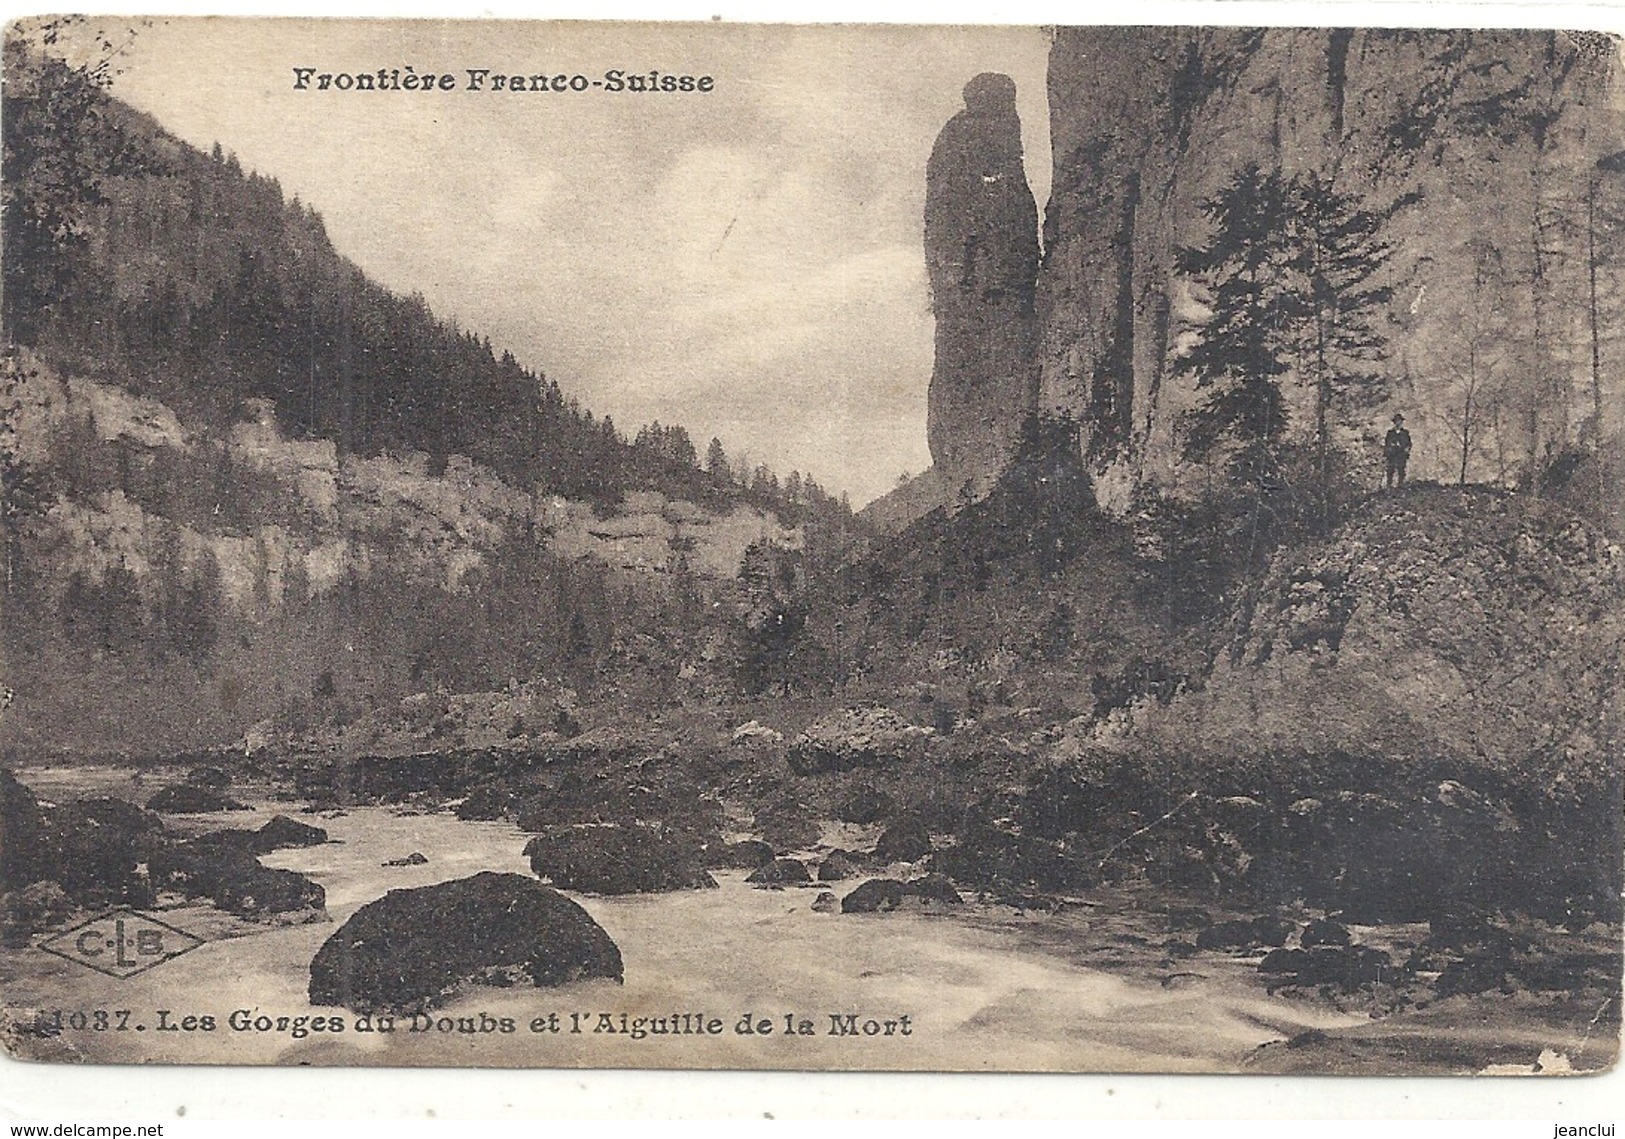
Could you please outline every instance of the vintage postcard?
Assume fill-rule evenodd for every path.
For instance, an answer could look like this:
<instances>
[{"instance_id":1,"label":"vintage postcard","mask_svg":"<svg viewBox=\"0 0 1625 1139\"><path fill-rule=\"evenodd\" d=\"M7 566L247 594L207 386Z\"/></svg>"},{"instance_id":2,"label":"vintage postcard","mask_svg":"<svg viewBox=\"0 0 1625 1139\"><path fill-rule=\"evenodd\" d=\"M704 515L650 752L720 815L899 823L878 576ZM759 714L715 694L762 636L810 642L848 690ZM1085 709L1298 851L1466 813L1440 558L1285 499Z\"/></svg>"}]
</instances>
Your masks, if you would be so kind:
<instances>
[{"instance_id":1,"label":"vintage postcard","mask_svg":"<svg viewBox=\"0 0 1625 1139\"><path fill-rule=\"evenodd\" d=\"M1620 1051L1625 663L1625 42L1606 31L1353 28L881 26L32 17L5 30L0 407L0 1040L13 1058L60 1063L1231 1073L1566 1074L1609 1069Z\"/></svg>"}]
</instances>

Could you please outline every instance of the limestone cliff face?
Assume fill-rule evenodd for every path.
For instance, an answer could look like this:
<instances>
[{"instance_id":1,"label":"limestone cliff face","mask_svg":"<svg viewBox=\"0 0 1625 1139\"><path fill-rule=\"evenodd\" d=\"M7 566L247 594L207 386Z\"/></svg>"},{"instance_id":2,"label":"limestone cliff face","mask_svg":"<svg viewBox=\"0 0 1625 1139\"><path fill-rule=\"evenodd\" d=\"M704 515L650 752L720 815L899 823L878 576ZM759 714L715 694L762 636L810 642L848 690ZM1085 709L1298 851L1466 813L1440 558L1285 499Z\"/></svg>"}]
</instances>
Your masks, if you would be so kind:
<instances>
[{"instance_id":1,"label":"limestone cliff face","mask_svg":"<svg viewBox=\"0 0 1625 1139\"><path fill-rule=\"evenodd\" d=\"M928 164L925 218L925 249L936 322L934 367L928 397L928 439L937 474L950 489L983 482L1006 465L1022 420L1035 407L1037 375L1032 359L1036 336L1034 289L1039 259L1037 210L1023 168L1020 124L1015 107L1015 84L1006 76L988 73L973 78L965 89L965 106L941 131Z\"/></svg>"},{"instance_id":2,"label":"limestone cliff face","mask_svg":"<svg viewBox=\"0 0 1625 1139\"><path fill-rule=\"evenodd\" d=\"M1625 391L1625 348L1606 333L1625 322L1625 282L1606 264L1598 287L1588 279L1588 241L1616 242L1595 221L1625 199L1625 178L1611 173L1608 158L1625 145L1625 96L1617 42L1594 33L1313 29L1094 28L1061 30L1052 48L1048 78L1054 174L1037 295L1039 406L1079 417L1107 498L1144 479L1169 486L1192 474L1179 460L1178 421L1198 395L1170 365L1201 322L1200 296L1174 269L1174 250L1209 236L1203 204L1241 165L1329 174L1379 208L1414 197L1389 223L1395 253L1384 271L1395 298L1381 320L1388 344L1386 403L1342 410L1339 442L1380 481L1377 430L1393 410L1404 410L1416 442L1411 475L1455 481L1465 461L1468 481L1509 480L1527 457L1620 429ZM1307 431L1306 394L1289 375L1286 385L1296 431ZM1604 332L1594 364L1592 327Z\"/></svg>"}]
</instances>

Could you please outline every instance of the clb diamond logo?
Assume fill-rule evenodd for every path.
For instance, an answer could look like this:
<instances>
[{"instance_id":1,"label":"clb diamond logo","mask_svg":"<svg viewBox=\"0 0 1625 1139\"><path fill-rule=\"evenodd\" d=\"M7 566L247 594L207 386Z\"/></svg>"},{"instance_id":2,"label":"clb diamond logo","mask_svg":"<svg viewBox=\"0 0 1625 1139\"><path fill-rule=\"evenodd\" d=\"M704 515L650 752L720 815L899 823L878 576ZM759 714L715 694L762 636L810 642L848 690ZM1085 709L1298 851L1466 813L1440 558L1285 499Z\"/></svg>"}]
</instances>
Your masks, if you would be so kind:
<instances>
[{"instance_id":1,"label":"clb diamond logo","mask_svg":"<svg viewBox=\"0 0 1625 1139\"><path fill-rule=\"evenodd\" d=\"M120 979L138 974L203 945L204 940L132 908L120 907L57 934L40 943L39 948L65 959Z\"/></svg>"}]
</instances>

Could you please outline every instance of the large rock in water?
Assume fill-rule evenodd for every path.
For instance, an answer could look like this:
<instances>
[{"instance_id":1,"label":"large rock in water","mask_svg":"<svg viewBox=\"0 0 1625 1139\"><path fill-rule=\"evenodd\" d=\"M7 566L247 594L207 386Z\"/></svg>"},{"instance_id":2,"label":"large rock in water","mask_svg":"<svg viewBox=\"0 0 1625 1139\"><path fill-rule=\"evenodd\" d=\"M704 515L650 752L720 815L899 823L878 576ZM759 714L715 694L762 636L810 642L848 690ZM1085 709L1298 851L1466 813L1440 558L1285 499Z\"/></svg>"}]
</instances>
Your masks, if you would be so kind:
<instances>
[{"instance_id":1,"label":"large rock in water","mask_svg":"<svg viewBox=\"0 0 1625 1139\"><path fill-rule=\"evenodd\" d=\"M759 868L746 878L747 883L758 886L778 886L810 883L811 878L805 864L799 860L788 858L781 858Z\"/></svg>"},{"instance_id":2,"label":"large rock in water","mask_svg":"<svg viewBox=\"0 0 1625 1139\"><path fill-rule=\"evenodd\" d=\"M463 983L485 979L509 984L518 973L538 987L561 985L579 979L604 978L620 982L624 971L619 950L600 926L579 905L555 891L521 875L484 872L474 876L415 889L396 890L358 910L318 951L310 967L309 997L313 1005L342 1006L361 1013L421 1011L438 1005Z\"/></svg>"},{"instance_id":3,"label":"large rock in water","mask_svg":"<svg viewBox=\"0 0 1625 1139\"><path fill-rule=\"evenodd\" d=\"M738 868L754 870L772 863L775 859L775 852L772 845L760 840L746 839L735 842L719 842L709 845L706 852L708 865L720 868Z\"/></svg>"},{"instance_id":4,"label":"large rock in water","mask_svg":"<svg viewBox=\"0 0 1625 1139\"><path fill-rule=\"evenodd\" d=\"M915 861L930 853L933 848L929 826L920 816L910 814L900 817L884 830L878 839L874 854L876 860L883 863Z\"/></svg>"},{"instance_id":5,"label":"large rock in water","mask_svg":"<svg viewBox=\"0 0 1625 1139\"><path fill-rule=\"evenodd\" d=\"M254 832L224 831L205 835L186 843L175 844L152 853L148 864L152 883L157 888L175 891L187 897L208 897L222 910L246 917L294 916L295 920L318 920L325 915L325 888L299 873L262 866L252 850L236 837L253 838Z\"/></svg>"},{"instance_id":6,"label":"large rock in water","mask_svg":"<svg viewBox=\"0 0 1625 1139\"><path fill-rule=\"evenodd\" d=\"M867 913L888 912L910 902L930 907L942 903L957 905L962 903L962 899L950 881L944 875L932 874L906 882L884 878L867 880L841 899L841 913Z\"/></svg>"},{"instance_id":7,"label":"large rock in water","mask_svg":"<svg viewBox=\"0 0 1625 1139\"><path fill-rule=\"evenodd\" d=\"M967 481L982 488L1010 461L1022 422L1037 404L1035 288L1039 264L1037 205L1025 178L1015 83L1007 76L986 72L973 78L964 89L965 108L953 117L938 136L927 166L924 244L936 322L934 367L928 394L928 441L935 466L949 495L956 494Z\"/></svg>"},{"instance_id":8,"label":"large rock in water","mask_svg":"<svg viewBox=\"0 0 1625 1139\"><path fill-rule=\"evenodd\" d=\"M149 799L147 806L149 810L168 813L209 813L248 810L246 805L215 789L187 782L165 787L157 792Z\"/></svg>"},{"instance_id":9,"label":"large rock in water","mask_svg":"<svg viewBox=\"0 0 1625 1139\"><path fill-rule=\"evenodd\" d=\"M276 815L254 832L254 850L258 853L268 853L275 850L291 847L304 847L325 844L328 840L327 832L323 828L300 822L285 815Z\"/></svg>"},{"instance_id":10,"label":"large rock in water","mask_svg":"<svg viewBox=\"0 0 1625 1139\"><path fill-rule=\"evenodd\" d=\"M905 896L905 884L899 880L889 879L871 879L859 885L841 900L841 913L861 913L884 912L895 909L901 904Z\"/></svg>"},{"instance_id":11,"label":"large rock in water","mask_svg":"<svg viewBox=\"0 0 1625 1139\"><path fill-rule=\"evenodd\" d=\"M161 818L125 800L105 797L76 800L55 811L50 820L51 838L49 843L56 864L51 874L74 899L89 903L120 902L139 907L154 901L149 880L140 868L167 843Z\"/></svg>"},{"instance_id":12,"label":"large rock in water","mask_svg":"<svg viewBox=\"0 0 1625 1139\"><path fill-rule=\"evenodd\" d=\"M536 874L560 888L602 894L647 893L696 888L715 888L716 882L702 867L702 853L698 845L663 829L638 823L622 824L592 824L551 828L531 840L523 850Z\"/></svg>"}]
</instances>

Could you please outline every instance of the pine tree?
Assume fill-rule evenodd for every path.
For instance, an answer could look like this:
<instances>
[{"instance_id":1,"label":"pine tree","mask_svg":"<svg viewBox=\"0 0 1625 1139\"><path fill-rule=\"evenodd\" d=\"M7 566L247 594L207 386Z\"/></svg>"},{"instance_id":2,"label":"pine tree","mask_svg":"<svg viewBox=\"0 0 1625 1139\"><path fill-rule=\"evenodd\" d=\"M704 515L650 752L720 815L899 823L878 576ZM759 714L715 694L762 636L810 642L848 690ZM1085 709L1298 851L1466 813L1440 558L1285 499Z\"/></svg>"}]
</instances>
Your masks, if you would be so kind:
<instances>
[{"instance_id":1,"label":"pine tree","mask_svg":"<svg viewBox=\"0 0 1625 1139\"><path fill-rule=\"evenodd\" d=\"M1192 458L1205 459L1227 438L1235 444L1229 465L1235 479L1261 493L1273 479L1279 466L1279 450L1288 422L1278 380L1288 371L1286 331L1294 319L1296 302L1284 285L1286 253L1282 242L1288 206L1288 190L1280 174L1250 165L1237 172L1202 208L1213 224L1213 236L1206 246L1181 248L1175 261L1179 270L1207 285L1210 312L1198 340L1175 360L1175 369L1193 377L1198 389L1207 389L1204 403L1186 418L1186 450Z\"/></svg>"},{"instance_id":2,"label":"pine tree","mask_svg":"<svg viewBox=\"0 0 1625 1139\"><path fill-rule=\"evenodd\" d=\"M1214 231L1206 246L1180 249L1176 264L1207 287L1210 311L1197 342L1177 358L1174 366L1208 391L1204 403L1187 418L1186 447L1193 458L1207 458L1223 441L1231 444L1230 466L1235 479L1262 496L1278 480L1289 417L1281 383L1289 375L1310 386L1313 394L1317 521L1329 522L1333 476L1331 429L1339 406L1380 398L1383 378L1369 366L1382 358L1386 340L1376 320L1393 296L1390 285L1373 283L1393 249L1380 235L1393 210L1366 209L1359 195L1339 189L1332 178L1313 171L1287 177L1249 164L1203 205Z\"/></svg>"},{"instance_id":3,"label":"pine tree","mask_svg":"<svg viewBox=\"0 0 1625 1139\"><path fill-rule=\"evenodd\" d=\"M1387 339L1375 321L1394 296L1391 285L1372 283L1394 250L1380 235L1389 213L1363 208L1359 195L1339 190L1330 178L1312 171L1296 176L1289 182L1288 269L1300 319L1295 324L1299 353L1314 389L1318 521L1323 527L1330 521L1332 472L1331 419L1338 404L1375 402L1382 394L1382 377L1368 366L1383 358Z\"/></svg>"},{"instance_id":4,"label":"pine tree","mask_svg":"<svg viewBox=\"0 0 1625 1139\"><path fill-rule=\"evenodd\" d=\"M706 457L706 471L720 481L729 482L732 477L727 457L719 438L713 436L708 447Z\"/></svg>"}]
</instances>

